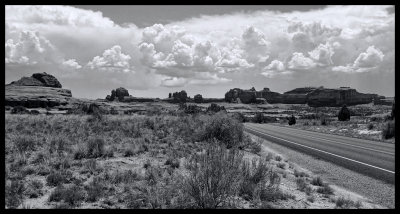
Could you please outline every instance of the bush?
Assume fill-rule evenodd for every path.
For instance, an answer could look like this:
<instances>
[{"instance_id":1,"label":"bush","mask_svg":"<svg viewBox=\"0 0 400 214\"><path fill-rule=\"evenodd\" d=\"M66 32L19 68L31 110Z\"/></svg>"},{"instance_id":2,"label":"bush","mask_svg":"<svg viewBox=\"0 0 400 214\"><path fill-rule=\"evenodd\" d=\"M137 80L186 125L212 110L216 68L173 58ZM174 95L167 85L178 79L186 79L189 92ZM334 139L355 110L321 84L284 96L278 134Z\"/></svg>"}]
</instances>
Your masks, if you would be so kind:
<instances>
[{"instance_id":1,"label":"bush","mask_svg":"<svg viewBox=\"0 0 400 214\"><path fill-rule=\"evenodd\" d=\"M29 111L23 106L16 106L11 109L11 114L18 114L29 113Z\"/></svg>"},{"instance_id":2,"label":"bush","mask_svg":"<svg viewBox=\"0 0 400 214\"><path fill-rule=\"evenodd\" d=\"M369 123L368 126L368 130L372 130L374 127L375 126L371 123Z\"/></svg>"},{"instance_id":3,"label":"bush","mask_svg":"<svg viewBox=\"0 0 400 214\"><path fill-rule=\"evenodd\" d=\"M323 186L324 184L324 183L321 177L317 176L319 177L314 177L311 182L312 185L319 186Z\"/></svg>"},{"instance_id":4,"label":"bush","mask_svg":"<svg viewBox=\"0 0 400 214\"><path fill-rule=\"evenodd\" d=\"M253 160L250 164L247 160L242 163L242 180L239 191L239 195L243 197L244 199L249 200L254 199L257 194L257 189L259 192L258 194L262 194L263 189L267 188L265 185L269 178L273 177L272 172L264 162L260 160ZM275 185L275 180L271 179L270 186L271 187ZM278 177L279 179L279 174Z\"/></svg>"},{"instance_id":5,"label":"bush","mask_svg":"<svg viewBox=\"0 0 400 214\"><path fill-rule=\"evenodd\" d=\"M195 105L190 105L192 104L187 105L186 103L181 103L179 109L184 111L184 113L189 114L196 114L202 112L201 108L199 106Z\"/></svg>"},{"instance_id":6,"label":"bush","mask_svg":"<svg viewBox=\"0 0 400 214\"><path fill-rule=\"evenodd\" d=\"M243 141L244 137L243 125L236 120L228 116L224 113L218 113L205 122L205 128L201 138L206 141L209 140L216 139L221 142L225 144L228 149L237 146Z\"/></svg>"},{"instance_id":7,"label":"bush","mask_svg":"<svg viewBox=\"0 0 400 214\"><path fill-rule=\"evenodd\" d=\"M227 201L227 198L236 194L240 185L241 163L244 155L238 150L227 150L219 146L215 143L208 146L204 154L195 154L187 163L187 167L189 170L189 175L185 180L185 191L194 201L196 206L200 208L215 208L224 206Z\"/></svg>"},{"instance_id":8,"label":"bush","mask_svg":"<svg viewBox=\"0 0 400 214\"><path fill-rule=\"evenodd\" d=\"M6 208L14 209L16 208L22 203L23 199L23 193L25 189L24 183L21 181L13 180L9 183L6 183L5 190L5 202Z\"/></svg>"},{"instance_id":9,"label":"bush","mask_svg":"<svg viewBox=\"0 0 400 214\"><path fill-rule=\"evenodd\" d=\"M390 121L386 122L385 126L383 127L382 134L382 138L385 139L389 139L394 137L395 135L395 120Z\"/></svg>"},{"instance_id":10,"label":"bush","mask_svg":"<svg viewBox=\"0 0 400 214\"><path fill-rule=\"evenodd\" d=\"M303 190L304 192L307 186L308 186L305 180L306 179L301 178L297 178L296 181L297 189L303 192Z\"/></svg>"},{"instance_id":11,"label":"bush","mask_svg":"<svg viewBox=\"0 0 400 214\"><path fill-rule=\"evenodd\" d=\"M343 106L339 112L338 115L338 120L341 121L345 121L350 120L350 112L346 105L343 105Z\"/></svg>"},{"instance_id":12,"label":"bush","mask_svg":"<svg viewBox=\"0 0 400 214\"><path fill-rule=\"evenodd\" d=\"M297 171L299 170L295 169L294 172L295 177L308 177L310 176L306 173L302 171Z\"/></svg>"},{"instance_id":13,"label":"bush","mask_svg":"<svg viewBox=\"0 0 400 214\"><path fill-rule=\"evenodd\" d=\"M354 207L359 208L361 207L361 203L358 201L359 202L355 202L348 198L347 200L346 198L341 196L342 197L339 197L336 201L336 208L342 208L347 209L352 208Z\"/></svg>"},{"instance_id":14,"label":"bush","mask_svg":"<svg viewBox=\"0 0 400 214\"><path fill-rule=\"evenodd\" d=\"M68 180L67 176L65 172L53 171L47 176L46 181L48 186L57 186L64 183L68 182Z\"/></svg>"},{"instance_id":15,"label":"bush","mask_svg":"<svg viewBox=\"0 0 400 214\"><path fill-rule=\"evenodd\" d=\"M86 201L90 202L94 202L98 200L98 198L102 197L103 191L103 186L98 178L96 178L98 177L94 178L92 182L91 182L85 187L87 194Z\"/></svg>"},{"instance_id":16,"label":"bush","mask_svg":"<svg viewBox=\"0 0 400 214\"><path fill-rule=\"evenodd\" d=\"M256 123L263 123L264 121L264 114L262 112L257 112L254 116L253 118L253 122Z\"/></svg>"},{"instance_id":17,"label":"bush","mask_svg":"<svg viewBox=\"0 0 400 214\"><path fill-rule=\"evenodd\" d=\"M36 144L34 139L30 136L22 135L24 136L18 136L15 140L14 145L17 151L22 154L28 151L33 151L35 148L35 144Z\"/></svg>"},{"instance_id":18,"label":"bush","mask_svg":"<svg viewBox=\"0 0 400 214\"><path fill-rule=\"evenodd\" d=\"M242 123L247 122L247 118L240 112L235 112L232 116L232 117Z\"/></svg>"},{"instance_id":19,"label":"bush","mask_svg":"<svg viewBox=\"0 0 400 214\"><path fill-rule=\"evenodd\" d=\"M180 164L180 161L177 159L168 158L166 162L165 161L165 165L169 165L173 168L179 168Z\"/></svg>"},{"instance_id":20,"label":"bush","mask_svg":"<svg viewBox=\"0 0 400 214\"><path fill-rule=\"evenodd\" d=\"M277 161L281 161L282 159L282 157L278 155L278 156L275 157L276 162Z\"/></svg>"},{"instance_id":21,"label":"bush","mask_svg":"<svg viewBox=\"0 0 400 214\"><path fill-rule=\"evenodd\" d=\"M321 117L320 122L322 123L320 124L324 126L328 124L328 121L326 117Z\"/></svg>"},{"instance_id":22,"label":"bush","mask_svg":"<svg viewBox=\"0 0 400 214\"><path fill-rule=\"evenodd\" d=\"M273 154L271 152L267 152L269 153L267 154L265 159L266 161L267 162L268 162L273 159Z\"/></svg>"},{"instance_id":23,"label":"bush","mask_svg":"<svg viewBox=\"0 0 400 214\"><path fill-rule=\"evenodd\" d=\"M292 116L288 118L288 123L289 125L293 125L296 124L296 119L293 114Z\"/></svg>"},{"instance_id":24,"label":"bush","mask_svg":"<svg viewBox=\"0 0 400 214\"><path fill-rule=\"evenodd\" d=\"M323 186L318 188L317 191L319 193L326 195L330 195L334 193L334 191L328 184L324 183Z\"/></svg>"},{"instance_id":25,"label":"bush","mask_svg":"<svg viewBox=\"0 0 400 214\"><path fill-rule=\"evenodd\" d=\"M95 158L103 156L104 152L104 145L105 143L103 139L101 138L90 138L88 142L87 143L86 157L91 158Z\"/></svg>"},{"instance_id":26,"label":"bush","mask_svg":"<svg viewBox=\"0 0 400 214\"><path fill-rule=\"evenodd\" d=\"M72 187L65 188L61 185L56 187L49 197L49 202L54 201L58 202L62 200L66 203L71 206L76 206L80 204L80 203L84 198L84 196L81 189L78 186L74 185L70 186Z\"/></svg>"},{"instance_id":27,"label":"bush","mask_svg":"<svg viewBox=\"0 0 400 214\"><path fill-rule=\"evenodd\" d=\"M224 106L220 106L214 103L211 103L209 107L208 107L206 111L209 112L213 112L226 111Z\"/></svg>"}]
</instances>

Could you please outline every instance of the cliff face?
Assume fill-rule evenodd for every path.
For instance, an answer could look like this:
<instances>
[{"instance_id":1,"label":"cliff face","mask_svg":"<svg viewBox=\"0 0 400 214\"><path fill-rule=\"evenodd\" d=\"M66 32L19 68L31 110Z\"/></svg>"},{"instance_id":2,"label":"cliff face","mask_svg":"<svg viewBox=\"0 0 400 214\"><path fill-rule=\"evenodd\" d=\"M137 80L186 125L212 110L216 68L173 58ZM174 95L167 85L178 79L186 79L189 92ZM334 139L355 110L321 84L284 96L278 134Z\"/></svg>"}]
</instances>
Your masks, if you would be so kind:
<instances>
[{"instance_id":1,"label":"cliff face","mask_svg":"<svg viewBox=\"0 0 400 214\"><path fill-rule=\"evenodd\" d=\"M354 105L372 103L373 99L378 97L378 94L365 94L357 92L355 89L348 88L344 89L317 89L312 92L308 93L308 105L312 107L327 106L341 106L345 104L348 105Z\"/></svg>"},{"instance_id":2,"label":"cliff face","mask_svg":"<svg viewBox=\"0 0 400 214\"><path fill-rule=\"evenodd\" d=\"M232 89L225 94L225 101L230 102L239 102L247 104L250 103L257 103L257 99L264 98L268 103L301 104L307 104L312 107L333 106L342 106L343 104L350 105L354 105L371 103L378 95L374 94L365 94L357 92L355 89L347 88L330 89L306 87L307 88L298 88L281 94L277 92L273 92L266 88L260 91L255 91L254 89L248 90L243 90L238 88Z\"/></svg>"}]
</instances>

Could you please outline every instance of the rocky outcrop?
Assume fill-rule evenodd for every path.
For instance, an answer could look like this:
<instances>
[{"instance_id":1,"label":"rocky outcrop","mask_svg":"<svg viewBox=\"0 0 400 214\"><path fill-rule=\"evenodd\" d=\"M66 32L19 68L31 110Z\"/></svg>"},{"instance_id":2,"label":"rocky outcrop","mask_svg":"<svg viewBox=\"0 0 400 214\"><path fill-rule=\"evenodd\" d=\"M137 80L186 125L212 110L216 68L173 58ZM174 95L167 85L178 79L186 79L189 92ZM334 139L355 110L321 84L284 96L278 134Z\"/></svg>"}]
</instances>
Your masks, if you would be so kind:
<instances>
[{"instance_id":1,"label":"rocky outcrop","mask_svg":"<svg viewBox=\"0 0 400 214\"><path fill-rule=\"evenodd\" d=\"M114 88L111 92L111 95L107 95L106 98L106 100L110 101L114 101L116 97L118 100L119 101L124 101L124 97L129 97L129 93L128 90L122 87L120 87L118 88L114 90Z\"/></svg>"},{"instance_id":2,"label":"rocky outcrop","mask_svg":"<svg viewBox=\"0 0 400 214\"><path fill-rule=\"evenodd\" d=\"M53 88L49 87L31 86L6 85L5 88L5 105L12 106L23 106L28 108L51 107L68 104L68 103L72 97L71 91L67 89Z\"/></svg>"},{"instance_id":3,"label":"rocky outcrop","mask_svg":"<svg viewBox=\"0 0 400 214\"><path fill-rule=\"evenodd\" d=\"M268 87L260 91L256 91L253 86L251 90L246 90L235 88L228 91L225 95L225 102L240 102L245 104L252 103L257 103L261 101L260 98L264 98L267 103L302 104L307 104L312 107L332 106L333 107L341 106L344 104L349 105L354 105L371 103L374 99L376 100L379 96L375 94L366 94L360 93L353 89L345 87L334 89L328 89L321 87L317 88L311 87L298 88L281 94L277 92L272 92Z\"/></svg>"},{"instance_id":4,"label":"rocky outcrop","mask_svg":"<svg viewBox=\"0 0 400 214\"><path fill-rule=\"evenodd\" d=\"M36 73L34 74L30 77L22 77L20 80L11 82L9 85L22 86L34 86L47 87L58 88L62 88L62 86L60 82L53 76L44 72L45 73Z\"/></svg>"},{"instance_id":5,"label":"rocky outcrop","mask_svg":"<svg viewBox=\"0 0 400 214\"><path fill-rule=\"evenodd\" d=\"M11 83L5 86L5 105L12 106L22 106L28 108L37 108L42 107L42 108L66 105L68 104L72 97L72 94L70 90L61 88L62 86L60 82L53 76L49 74L45 73L36 73L29 77L22 77L20 80L11 82Z\"/></svg>"},{"instance_id":6,"label":"rocky outcrop","mask_svg":"<svg viewBox=\"0 0 400 214\"><path fill-rule=\"evenodd\" d=\"M351 106L349 105L367 104L372 102L379 96L376 94L364 94L358 92L354 89L346 87L346 88L331 89L321 88L315 90L311 92L307 95L307 102L309 106L314 107L330 106L331 107L339 107L344 105Z\"/></svg>"}]
</instances>

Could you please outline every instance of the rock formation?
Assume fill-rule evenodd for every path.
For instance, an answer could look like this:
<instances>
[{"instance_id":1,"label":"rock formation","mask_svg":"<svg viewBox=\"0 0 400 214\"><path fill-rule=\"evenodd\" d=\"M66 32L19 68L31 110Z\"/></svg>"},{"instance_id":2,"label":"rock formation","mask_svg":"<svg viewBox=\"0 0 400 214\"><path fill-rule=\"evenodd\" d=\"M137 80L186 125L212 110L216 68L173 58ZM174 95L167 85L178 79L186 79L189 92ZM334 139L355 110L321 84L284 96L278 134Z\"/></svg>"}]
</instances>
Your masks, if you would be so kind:
<instances>
[{"instance_id":1,"label":"rock formation","mask_svg":"<svg viewBox=\"0 0 400 214\"><path fill-rule=\"evenodd\" d=\"M34 74L30 77L22 77L20 80L11 82L9 85L24 86L36 86L47 87L58 88L62 88L62 86L60 82L53 76L44 72L45 73L36 73Z\"/></svg>"},{"instance_id":2,"label":"rock formation","mask_svg":"<svg viewBox=\"0 0 400 214\"><path fill-rule=\"evenodd\" d=\"M371 102L379 96L375 94L366 94L360 93L353 89L347 87L343 87L335 89L328 89L321 87L317 88L311 87L298 88L281 94L277 92L272 92L268 87L260 91L256 91L253 86L251 90L246 90L235 88L228 91L225 95L225 102L241 102L246 104L251 103L260 103L263 97L267 103L301 104L307 104L312 107L332 106L333 107L342 106L343 104L350 105L366 104Z\"/></svg>"},{"instance_id":3,"label":"rock formation","mask_svg":"<svg viewBox=\"0 0 400 214\"><path fill-rule=\"evenodd\" d=\"M23 106L29 108L34 108L43 107L41 108L51 107L68 104L72 97L71 91L67 89L62 89L59 81L53 76L49 74L45 73L36 73L29 77L22 77L20 80L11 82L11 83L5 86L5 105L12 106Z\"/></svg>"},{"instance_id":4,"label":"rock formation","mask_svg":"<svg viewBox=\"0 0 400 214\"><path fill-rule=\"evenodd\" d=\"M128 90L122 87L120 87L118 88L114 90L114 88L111 92L111 95L107 95L106 98L106 100L110 101L114 101L116 97L118 100L119 101L124 101L124 97L128 97L130 96Z\"/></svg>"}]
</instances>

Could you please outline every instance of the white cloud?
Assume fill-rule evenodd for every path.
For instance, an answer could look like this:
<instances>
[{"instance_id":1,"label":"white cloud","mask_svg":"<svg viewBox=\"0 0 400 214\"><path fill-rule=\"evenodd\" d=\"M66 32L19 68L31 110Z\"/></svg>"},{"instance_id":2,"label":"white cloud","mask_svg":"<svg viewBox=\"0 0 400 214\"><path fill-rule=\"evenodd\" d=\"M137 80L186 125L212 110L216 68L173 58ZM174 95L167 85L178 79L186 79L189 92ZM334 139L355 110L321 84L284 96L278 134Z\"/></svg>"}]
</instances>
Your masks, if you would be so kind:
<instances>
[{"instance_id":1,"label":"white cloud","mask_svg":"<svg viewBox=\"0 0 400 214\"><path fill-rule=\"evenodd\" d=\"M327 43L325 44L321 44L316 48L313 50L309 52L308 52L310 56L318 65L323 66L331 65L333 64L332 59L332 57L334 53L333 48Z\"/></svg>"},{"instance_id":2,"label":"white cloud","mask_svg":"<svg viewBox=\"0 0 400 214\"><path fill-rule=\"evenodd\" d=\"M336 66L332 68L332 71L338 71L348 73L353 73L355 72L360 73L372 71L376 69L384 59L384 54L378 49L373 46L369 46L366 51L359 54L354 63L346 65L347 66Z\"/></svg>"},{"instance_id":3,"label":"white cloud","mask_svg":"<svg viewBox=\"0 0 400 214\"><path fill-rule=\"evenodd\" d=\"M27 25L59 25L64 26L87 27L105 28L115 26L114 22L108 18L104 17L101 12L96 12L88 10L81 9L69 6L59 6L55 5L49 6L12 6L6 5L6 12L5 16L6 22L11 23L23 27Z\"/></svg>"},{"instance_id":4,"label":"white cloud","mask_svg":"<svg viewBox=\"0 0 400 214\"><path fill-rule=\"evenodd\" d=\"M377 66L379 63L383 61L384 54L378 49L373 46L370 46L366 51L366 52L361 53L354 62L354 67L359 68L369 68Z\"/></svg>"},{"instance_id":5,"label":"white cloud","mask_svg":"<svg viewBox=\"0 0 400 214\"><path fill-rule=\"evenodd\" d=\"M17 42L12 39L8 39L5 44L5 53L6 51L5 62L7 63L28 64L32 64L53 62L57 60L55 53L54 46L44 37L40 36L38 32L28 31L21 31Z\"/></svg>"},{"instance_id":6,"label":"white cloud","mask_svg":"<svg viewBox=\"0 0 400 214\"><path fill-rule=\"evenodd\" d=\"M131 58L130 56L122 53L121 48L120 46L116 45L111 48L104 51L102 55L103 56L98 56L94 57L92 61L88 62L88 66L93 70L109 71L116 72L128 72L132 71L130 66L129 61Z\"/></svg>"},{"instance_id":7,"label":"white cloud","mask_svg":"<svg viewBox=\"0 0 400 214\"><path fill-rule=\"evenodd\" d=\"M76 59L71 59L64 61L62 64L63 67L67 69L71 69L75 70L83 68L81 67L83 66L79 65L80 64L76 62Z\"/></svg>"},{"instance_id":8,"label":"white cloud","mask_svg":"<svg viewBox=\"0 0 400 214\"><path fill-rule=\"evenodd\" d=\"M305 56L304 55L303 53L295 52L294 52L291 59L288 63L288 68L294 70L307 70L315 67L316 65L313 61L313 60Z\"/></svg>"}]
</instances>

